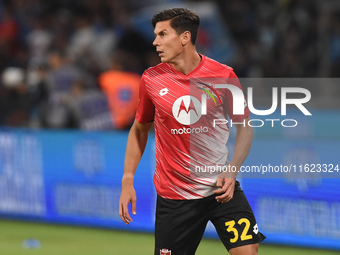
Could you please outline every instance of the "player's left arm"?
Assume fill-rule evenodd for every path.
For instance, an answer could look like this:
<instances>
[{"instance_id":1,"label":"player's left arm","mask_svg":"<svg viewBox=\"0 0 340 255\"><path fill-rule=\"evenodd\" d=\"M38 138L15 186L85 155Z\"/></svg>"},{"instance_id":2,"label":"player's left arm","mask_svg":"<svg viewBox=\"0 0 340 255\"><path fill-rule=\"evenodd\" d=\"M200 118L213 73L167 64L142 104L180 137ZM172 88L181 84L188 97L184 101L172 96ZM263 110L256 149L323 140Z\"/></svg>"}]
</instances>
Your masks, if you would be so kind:
<instances>
[{"instance_id":1,"label":"player's left arm","mask_svg":"<svg viewBox=\"0 0 340 255\"><path fill-rule=\"evenodd\" d=\"M235 170L235 176L231 176L229 175L224 177L222 176L219 177L216 185L220 188L214 191L215 194L222 194L216 197L216 201L223 203L227 202L232 199L234 193L235 183L235 178L240 168L247 157L249 153L251 146L253 136L253 132L252 127L248 125L249 117L245 117L243 124L235 124L237 130L235 143L234 154L232 159L229 165L229 169Z\"/></svg>"}]
</instances>

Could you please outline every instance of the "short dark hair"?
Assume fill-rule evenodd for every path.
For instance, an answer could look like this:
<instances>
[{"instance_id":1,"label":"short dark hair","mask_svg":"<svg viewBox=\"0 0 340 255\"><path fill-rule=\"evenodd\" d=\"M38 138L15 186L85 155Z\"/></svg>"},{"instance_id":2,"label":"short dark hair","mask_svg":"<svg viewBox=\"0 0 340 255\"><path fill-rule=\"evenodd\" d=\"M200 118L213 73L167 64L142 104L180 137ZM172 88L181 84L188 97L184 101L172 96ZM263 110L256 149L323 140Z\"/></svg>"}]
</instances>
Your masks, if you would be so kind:
<instances>
[{"instance_id":1,"label":"short dark hair","mask_svg":"<svg viewBox=\"0 0 340 255\"><path fill-rule=\"evenodd\" d=\"M182 32L189 31L191 34L191 41L193 45L194 45L197 39L199 24L200 26L200 20L198 15L194 12L190 10L182 8L172 8L174 9L170 9L164 10L156 14L152 19L152 24L154 28L158 22L170 20L170 24L173 29L179 34L184 33Z\"/></svg>"}]
</instances>

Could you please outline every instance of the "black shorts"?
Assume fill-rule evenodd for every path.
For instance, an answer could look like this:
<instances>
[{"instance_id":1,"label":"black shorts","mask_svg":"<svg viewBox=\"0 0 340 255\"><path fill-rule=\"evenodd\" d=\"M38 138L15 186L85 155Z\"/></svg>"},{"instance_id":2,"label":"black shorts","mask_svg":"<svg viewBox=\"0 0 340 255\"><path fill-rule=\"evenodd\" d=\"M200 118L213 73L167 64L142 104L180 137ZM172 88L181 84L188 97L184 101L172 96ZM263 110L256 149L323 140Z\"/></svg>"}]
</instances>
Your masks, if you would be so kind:
<instances>
[{"instance_id":1,"label":"black shorts","mask_svg":"<svg viewBox=\"0 0 340 255\"><path fill-rule=\"evenodd\" d=\"M214 195L202 199L184 200L175 200L167 199L157 196L156 216L155 237L155 255L194 255L204 233L207 224L209 220L213 223L219 236L227 250L240 246L262 242L266 238L259 230L252 210L243 192L236 181L233 199L226 203L217 202Z\"/></svg>"}]
</instances>

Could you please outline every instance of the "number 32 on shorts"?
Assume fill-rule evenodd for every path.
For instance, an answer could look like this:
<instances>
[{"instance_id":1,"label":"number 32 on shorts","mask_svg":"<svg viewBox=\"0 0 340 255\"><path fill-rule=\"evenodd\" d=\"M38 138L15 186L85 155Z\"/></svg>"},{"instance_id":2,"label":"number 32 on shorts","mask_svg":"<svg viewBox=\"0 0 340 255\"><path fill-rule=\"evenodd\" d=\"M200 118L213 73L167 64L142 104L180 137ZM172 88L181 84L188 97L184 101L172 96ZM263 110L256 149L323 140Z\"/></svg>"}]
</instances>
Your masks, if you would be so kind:
<instances>
[{"instance_id":1,"label":"number 32 on shorts","mask_svg":"<svg viewBox=\"0 0 340 255\"><path fill-rule=\"evenodd\" d=\"M245 224L245 225L240 237L241 241L243 241L248 240L253 238L252 235L247 234L250 227L250 222L249 220L245 218L241 218L237 223L238 225L242 225ZM226 228L227 226L227 231L229 232L233 232L234 234L234 238L230 239L231 244L232 243L234 243L238 240L239 236L238 230L234 227L236 223L235 222L234 220L226 222L225 223Z\"/></svg>"}]
</instances>

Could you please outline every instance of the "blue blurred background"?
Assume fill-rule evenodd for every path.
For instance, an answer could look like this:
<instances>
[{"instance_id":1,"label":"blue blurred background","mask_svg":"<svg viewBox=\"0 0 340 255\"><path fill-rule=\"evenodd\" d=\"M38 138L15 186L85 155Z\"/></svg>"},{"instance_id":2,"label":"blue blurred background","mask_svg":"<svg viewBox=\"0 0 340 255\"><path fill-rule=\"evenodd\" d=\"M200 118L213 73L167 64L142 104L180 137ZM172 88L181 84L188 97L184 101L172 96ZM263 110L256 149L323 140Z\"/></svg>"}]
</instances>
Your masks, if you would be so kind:
<instances>
[{"instance_id":1,"label":"blue blurred background","mask_svg":"<svg viewBox=\"0 0 340 255\"><path fill-rule=\"evenodd\" d=\"M197 46L199 52L233 67L245 88L253 87L255 108L269 109L271 102L271 87L304 87L312 93L312 98L306 106L313 116L304 116L295 106L284 119L298 119L297 128L284 128L278 125L273 128L268 125L255 129L253 146L245 165L331 164L339 167L340 137L339 133L340 119L340 37L340 1L288 0L170 1L160 0L135 1L131 0L79 0L70 2L66 0L2 0L0 6L0 217L126 229L118 214L118 204L126 141L136 108L136 88L129 79L140 76L147 67L160 63L152 45L153 29L149 20L158 10L174 7L187 7L197 12L202 20ZM240 182L255 212L260 230L266 235L268 243L335 249L340 249L340 170L323 177L317 176L279 175L275 178L240 178ZM152 182L154 166L154 138L152 133L145 153L136 174L135 183L138 199L138 213L130 229L138 231L153 231L156 194ZM208 225L206 236L217 238L212 226ZM270 118L283 119L279 108ZM235 129L230 138L231 155Z\"/></svg>"}]
</instances>

